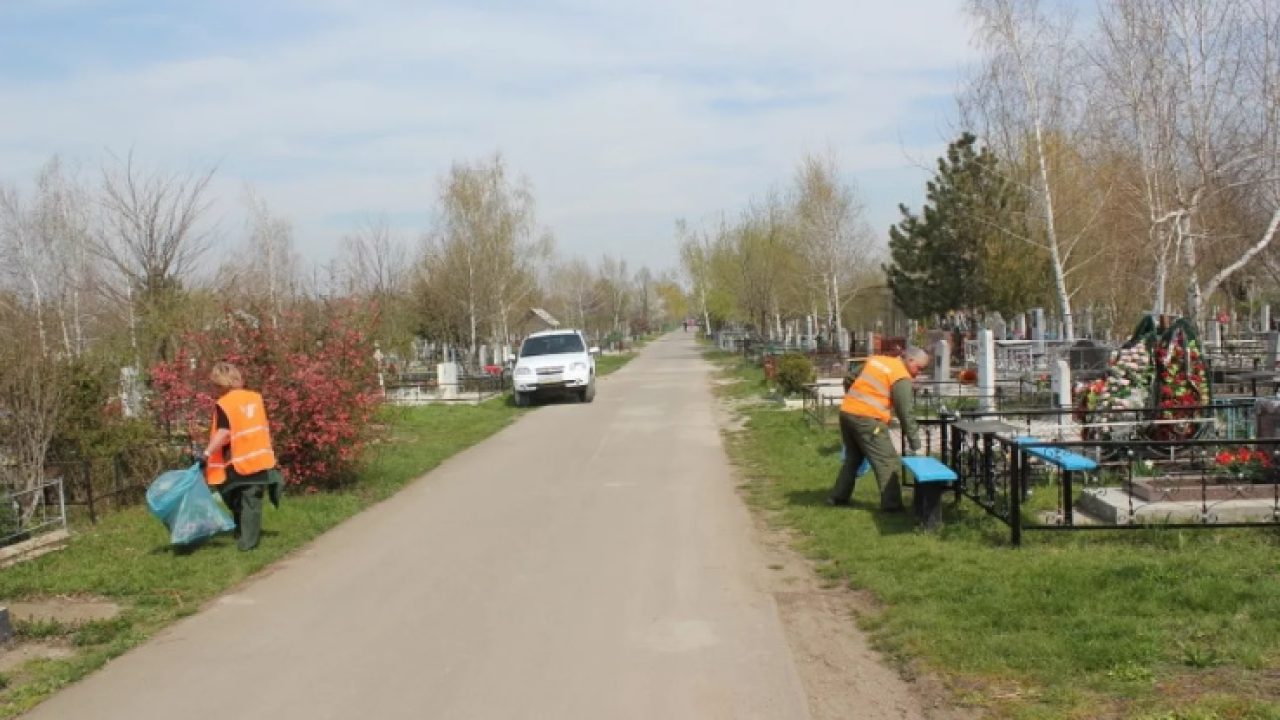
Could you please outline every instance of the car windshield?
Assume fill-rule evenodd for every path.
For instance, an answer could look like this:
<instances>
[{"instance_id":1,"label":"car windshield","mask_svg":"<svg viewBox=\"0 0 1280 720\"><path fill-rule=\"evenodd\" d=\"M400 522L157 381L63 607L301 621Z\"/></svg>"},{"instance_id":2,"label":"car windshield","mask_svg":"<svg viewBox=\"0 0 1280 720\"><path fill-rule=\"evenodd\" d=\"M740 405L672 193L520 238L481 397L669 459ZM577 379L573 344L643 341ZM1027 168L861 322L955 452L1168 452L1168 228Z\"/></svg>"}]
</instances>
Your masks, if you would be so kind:
<instances>
[{"instance_id":1,"label":"car windshield","mask_svg":"<svg viewBox=\"0 0 1280 720\"><path fill-rule=\"evenodd\" d=\"M555 335L532 337L526 339L520 353L522 357L568 353L583 352L584 348L582 340L577 334L566 334L564 335Z\"/></svg>"}]
</instances>

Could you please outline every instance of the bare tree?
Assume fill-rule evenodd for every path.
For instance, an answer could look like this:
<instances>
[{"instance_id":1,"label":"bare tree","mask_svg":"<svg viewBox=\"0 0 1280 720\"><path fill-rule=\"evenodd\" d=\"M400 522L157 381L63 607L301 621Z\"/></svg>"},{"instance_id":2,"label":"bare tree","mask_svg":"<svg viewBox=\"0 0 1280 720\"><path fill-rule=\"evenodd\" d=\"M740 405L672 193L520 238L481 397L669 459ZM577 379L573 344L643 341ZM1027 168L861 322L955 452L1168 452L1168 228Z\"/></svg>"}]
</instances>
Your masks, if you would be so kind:
<instances>
[{"instance_id":1,"label":"bare tree","mask_svg":"<svg viewBox=\"0 0 1280 720\"><path fill-rule=\"evenodd\" d=\"M386 298L404 291L408 252L404 243L393 235L389 222L384 215L367 220L362 228L356 232L342 237L341 262L349 283L349 291L363 297Z\"/></svg>"},{"instance_id":2,"label":"bare tree","mask_svg":"<svg viewBox=\"0 0 1280 720\"><path fill-rule=\"evenodd\" d=\"M703 316L703 326L706 332L711 332L710 303L710 296L713 291L714 279L712 264L712 243L706 232L692 229L684 219L676 221L676 229L682 261L682 268L689 283L690 295L696 309Z\"/></svg>"},{"instance_id":3,"label":"bare tree","mask_svg":"<svg viewBox=\"0 0 1280 720\"><path fill-rule=\"evenodd\" d=\"M234 277L248 281L242 284L264 294L273 322L277 323L287 301L297 291L299 260L293 248L293 228L289 221L274 214L264 199L250 186L246 186L244 195L248 213L246 221L247 245L236 254L237 260L248 260L247 266L240 262Z\"/></svg>"},{"instance_id":4,"label":"bare tree","mask_svg":"<svg viewBox=\"0 0 1280 720\"><path fill-rule=\"evenodd\" d=\"M63 399L66 382L59 363L27 351L35 333L33 326L34 315L18 307L15 313L5 313L0 319L6 330L7 343L0 350L0 448L12 458L14 476L6 480L18 491L34 489L44 482L45 457L65 407ZM26 521L36 506L36 497L32 496L31 502L19 508L22 521Z\"/></svg>"},{"instance_id":5,"label":"bare tree","mask_svg":"<svg viewBox=\"0 0 1280 720\"><path fill-rule=\"evenodd\" d=\"M46 283L51 262L50 249L44 242L38 230L36 212L27 206L16 189L0 185L0 237L3 241L4 253L13 260L5 265L17 287L23 289L17 297L26 299L26 305L31 309L37 332L39 354L42 358L48 356L49 345L45 314L47 288Z\"/></svg>"},{"instance_id":6,"label":"bare tree","mask_svg":"<svg viewBox=\"0 0 1280 720\"><path fill-rule=\"evenodd\" d=\"M598 291L595 274L589 265L579 257L557 265L552 271L549 286L559 310L566 321L572 326L588 331L592 319L599 310L602 304Z\"/></svg>"},{"instance_id":7,"label":"bare tree","mask_svg":"<svg viewBox=\"0 0 1280 720\"><path fill-rule=\"evenodd\" d=\"M199 221L210 205L205 195L215 170L211 169L192 174L146 173L136 167L131 153L122 160L116 157L114 165L103 168L101 201L104 213L105 226L97 239L96 248L100 256L122 275L140 293L149 297L169 290L188 273L210 245L210 238L199 226Z\"/></svg>"},{"instance_id":8,"label":"bare tree","mask_svg":"<svg viewBox=\"0 0 1280 720\"><path fill-rule=\"evenodd\" d=\"M865 211L852 185L841 181L834 158L829 155L822 156L810 155L803 158L795 180L795 210L797 222L798 249L810 283L818 286L823 300L828 331L843 334L842 314L846 304L857 292L857 269L865 265L871 253L872 235L865 221Z\"/></svg>"},{"instance_id":9,"label":"bare tree","mask_svg":"<svg viewBox=\"0 0 1280 720\"><path fill-rule=\"evenodd\" d=\"M1060 168L1053 167L1056 160L1079 138L1073 125L1081 111L1069 79L1078 76L1077 47L1072 38L1070 17L1049 12L1039 0L969 0L968 9L979 25L979 36L988 54L979 80L971 87L967 111L978 128L984 126L988 142L1000 149L1003 158L1028 158L1031 171L1026 178L1018 178L1033 200L1040 220L1038 236L1022 238L1049 253L1056 295L1068 338L1074 338L1072 291L1067 278L1084 259L1074 256L1090 222L1072 236L1062 233L1062 208L1058 207L1058 187L1063 180ZM1101 203L1092 203L1096 207L1083 209L1085 216L1096 215Z\"/></svg>"},{"instance_id":10,"label":"bare tree","mask_svg":"<svg viewBox=\"0 0 1280 720\"><path fill-rule=\"evenodd\" d=\"M1178 83L1190 101L1184 126L1196 183L1181 192L1187 198L1181 220L1185 264L1189 272L1187 309L1196 322L1203 322L1205 297L1213 295L1228 279L1245 267L1274 241L1280 226L1280 89L1280 13L1273 0L1245 0L1230 3L1201 0L1169 0L1177 29ZM1267 209L1270 219L1261 230L1241 244L1236 258L1219 268L1202 286L1199 281L1200 243L1208 240L1231 241L1230 233L1216 233L1200 212L1211 195L1230 193L1240 187L1256 206Z\"/></svg>"},{"instance_id":11,"label":"bare tree","mask_svg":"<svg viewBox=\"0 0 1280 720\"><path fill-rule=\"evenodd\" d=\"M611 328L612 332L623 332L623 321L630 309L632 296L631 280L625 259L617 259L605 254L601 260L597 274L605 297L605 304L612 320Z\"/></svg>"},{"instance_id":12,"label":"bare tree","mask_svg":"<svg viewBox=\"0 0 1280 720\"><path fill-rule=\"evenodd\" d=\"M455 163L442 184L440 199L440 224L427 240L421 272L434 297L450 298L451 310L459 313L464 335L474 353L485 332L505 342L510 336L512 315L537 289L538 263L549 255L552 242L550 236L537 230L532 193L526 180L511 181L500 154L488 160L473 164Z\"/></svg>"}]
</instances>

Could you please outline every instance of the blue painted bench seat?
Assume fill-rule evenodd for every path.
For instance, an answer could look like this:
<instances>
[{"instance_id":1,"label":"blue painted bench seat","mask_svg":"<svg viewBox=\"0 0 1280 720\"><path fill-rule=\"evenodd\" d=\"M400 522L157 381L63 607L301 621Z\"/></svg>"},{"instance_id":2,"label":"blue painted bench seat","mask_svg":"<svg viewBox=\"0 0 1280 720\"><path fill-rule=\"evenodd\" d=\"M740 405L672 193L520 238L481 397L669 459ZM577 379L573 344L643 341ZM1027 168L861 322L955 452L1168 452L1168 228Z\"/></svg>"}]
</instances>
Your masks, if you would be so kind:
<instances>
[{"instance_id":1,"label":"blue painted bench seat","mask_svg":"<svg viewBox=\"0 0 1280 720\"><path fill-rule=\"evenodd\" d=\"M1067 472L1092 471L1097 469L1097 463L1091 459L1065 449L1051 446L1039 445L1043 440L1028 436L1015 437L1015 442L1021 445L1031 445L1024 450L1029 454L1050 463Z\"/></svg>"},{"instance_id":2,"label":"blue painted bench seat","mask_svg":"<svg viewBox=\"0 0 1280 720\"><path fill-rule=\"evenodd\" d=\"M952 469L935 458L926 456L907 456L902 458L902 464L915 478L916 483L944 483L957 481L958 476Z\"/></svg>"},{"instance_id":3,"label":"blue painted bench seat","mask_svg":"<svg viewBox=\"0 0 1280 720\"><path fill-rule=\"evenodd\" d=\"M903 465L912 475L917 483L954 482L959 478L953 470L935 458L923 456L907 456L902 458ZM859 477L871 471L870 463L864 458L856 473Z\"/></svg>"}]
</instances>

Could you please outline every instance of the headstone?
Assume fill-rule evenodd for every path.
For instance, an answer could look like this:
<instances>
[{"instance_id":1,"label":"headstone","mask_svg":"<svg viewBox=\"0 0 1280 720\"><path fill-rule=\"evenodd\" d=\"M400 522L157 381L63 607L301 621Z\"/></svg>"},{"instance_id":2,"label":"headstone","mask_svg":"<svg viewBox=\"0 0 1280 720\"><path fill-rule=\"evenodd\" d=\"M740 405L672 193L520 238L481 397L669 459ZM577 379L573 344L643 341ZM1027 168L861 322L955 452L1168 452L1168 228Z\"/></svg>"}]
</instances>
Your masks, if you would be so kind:
<instances>
[{"instance_id":1,"label":"headstone","mask_svg":"<svg viewBox=\"0 0 1280 720\"><path fill-rule=\"evenodd\" d=\"M950 381L950 344L944 339L938 339L930 345L933 356L933 379L940 383Z\"/></svg>"},{"instance_id":2,"label":"headstone","mask_svg":"<svg viewBox=\"0 0 1280 720\"><path fill-rule=\"evenodd\" d=\"M1007 324L999 312L997 311L988 319L987 326L993 333L996 340L1003 340L1007 339Z\"/></svg>"},{"instance_id":3,"label":"headstone","mask_svg":"<svg viewBox=\"0 0 1280 720\"><path fill-rule=\"evenodd\" d=\"M1035 351L1039 353L1044 353L1045 335L1045 314L1043 309L1039 308L1035 308L1032 312L1032 319L1031 338L1035 343Z\"/></svg>"},{"instance_id":4,"label":"headstone","mask_svg":"<svg viewBox=\"0 0 1280 720\"><path fill-rule=\"evenodd\" d=\"M1106 375L1110 353L1108 348L1091 340L1079 340L1068 349L1068 365L1071 372L1078 380L1091 380Z\"/></svg>"},{"instance_id":5,"label":"headstone","mask_svg":"<svg viewBox=\"0 0 1280 720\"><path fill-rule=\"evenodd\" d=\"M864 354L869 356L876 353L876 347L877 333L871 332L866 333L866 344L864 348Z\"/></svg>"},{"instance_id":6,"label":"headstone","mask_svg":"<svg viewBox=\"0 0 1280 720\"><path fill-rule=\"evenodd\" d=\"M0 645L6 644L13 639L13 630L9 611L7 607L0 606Z\"/></svg>"},{"instance_id":7,"label":"headstone","mask_svg":"<svg viewBox=\"0 0 1280 720\"><path fill-rule=\"evenodd\" d=\"M484 367L488 365L489 355L489 348L485 345L479 345L478 362L478 366L483 369Z\"/></svg>"},{"instance_id":8,"label":"headstone","mask_svg":"<svg viewBox=\"0 0 1280 720\"><path fill-rule=\"evenodd\" d=\"M1275 370L1280 363L1280 332L1272 331L1266 332L1266 354L1264 360L1264 368L1268 370Z\"/></svg>"},{"instance_id":9,"label":"headstone","mask_svg":"<svg viewBox=\"0 0 1280 720\"><path fill-rule=\"evenodd\" d=\"M837 347L842 355L848 355L850 348L850 333L845 329L841 327L837 327L836 336Z\"/></svg>"},{"instance_id":10,"label":"headstone","mask_svg":"<svg viewBox=\"0 0 1280 720\"><path fill-rule=\"evenodd\" d=\"M1083 314L1083 336L1086 338L1092 338L1094 334L1094 316L1092 308L1086 308Z\"/></svg>"},{"instance_id":11,"label":"headstone","mask_svg":"<svg viewBox=\"0 0 1280 720\"><path fill-rule=\"evenodd\" d=\"M1271 332L1271 315L1270 311L1271 309L1269 304L1263 304L1261 310L1261 318L1260 323L1262 332Z\"/></svg>"},{"instance_id":12,"label":"headstone","mask_svg":"<svg viewBox=\"0 0 1280 720\"><path fill-rule=\"evenodd\" d=\"M995 394L996 372L994 336L990 330L980 330L978 334L978 401L980 410L990 412L995 410Z\"/></svg>"},{"instance_id":13,"label":"headstone","mask_svg":"<svg viewBox=\"0 0 1280 720\"><path fill-rule=\"evenodd\" d=\"M1025 313L1020 313L1015 319L1014 327L1015 339L1024 340L1028 337L1027 332L1027 317Z\"/></svg>"},{"instance_id":14,"label":"headstone","mask_svg":"<svg viewBox=\"0 0 1280 720\"><path fill-rule=\"evenodd\" d=\"M460 377L460 368L458 364L453 362L446 362L437 365L437 385L442 399L454 399L458 398Z\"/></svg>"},{"instance_id":15,"label":"headstone","mask_svg":"<svg viewBox=\"0 0 1280 720\"><path fill-rule=\"evenodd\" d=\"M1051 377L1051 388L1058 408L1072 408L1072 373L1067 361L1059 360L1055 364Z\"/></svg>"},{"instance_id":16,"label":"headstone","mask_svg":"<svg viewBox=\"0 0 1280 720\"><path fill-rule=\"evenodd\" d=\"M813 315L808 315L806 318L806 336L805 338L804 349L809 350L816 348L816 337L815 319Z\"/></svg>"},{"instance_id":17,"label":"headstone","mask_svg":"<svg viewBox=\"0 0 1280 720\"><path fill-rule=\"evenodd\" d=\"M1223 345L1223 324L1218 320L1216 319L1211 321L1210 326L1210 340L1215 347L1221 348Z\"/></svg>"},{"instance_id":18,"label":"headstone","mask_svg":"<svg viewBox=\"0 0 1280 720\"><path fill-rule=\"evenodd\" d=\"M1256 416L1256 437L1260 439L1280 438L1280 400L1259 398L1256 402L1255 408Z\"/></svg>"}]
</instances>

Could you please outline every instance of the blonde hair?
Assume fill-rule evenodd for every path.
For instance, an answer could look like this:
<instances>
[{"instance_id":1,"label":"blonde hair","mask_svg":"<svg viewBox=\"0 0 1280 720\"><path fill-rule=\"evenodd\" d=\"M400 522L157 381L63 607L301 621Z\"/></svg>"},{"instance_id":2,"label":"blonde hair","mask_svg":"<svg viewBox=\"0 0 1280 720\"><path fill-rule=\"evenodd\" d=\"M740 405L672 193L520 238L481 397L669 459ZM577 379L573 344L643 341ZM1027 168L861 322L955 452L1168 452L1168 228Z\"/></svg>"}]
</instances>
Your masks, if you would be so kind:
<instances>
[{"instance_id":1,"label":"blonde hair","mask_svg":"<svg viewBox=\"0 0 1280 720\"><path fill-rule=\"evenodd\" d=\"M243 388L243 380L240 371L232 364L225 362L217 362L213 366L210 372L210 380L219 387L226 389L238 389Z\"/></svg>"}]
</instances>

